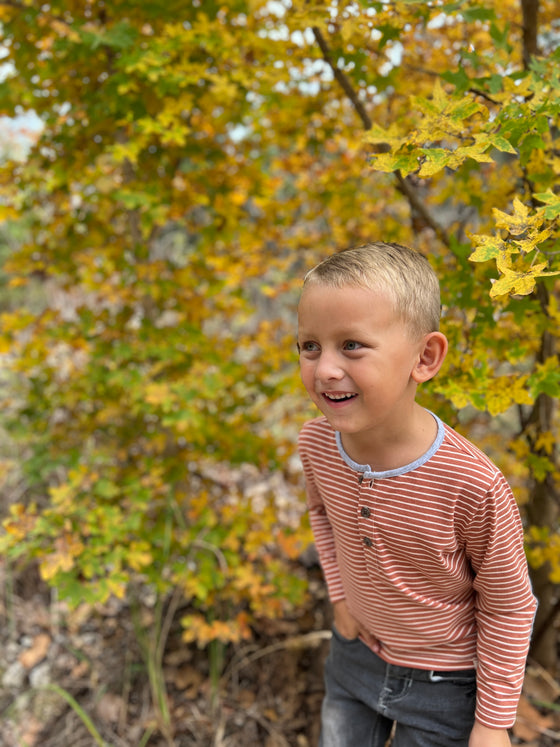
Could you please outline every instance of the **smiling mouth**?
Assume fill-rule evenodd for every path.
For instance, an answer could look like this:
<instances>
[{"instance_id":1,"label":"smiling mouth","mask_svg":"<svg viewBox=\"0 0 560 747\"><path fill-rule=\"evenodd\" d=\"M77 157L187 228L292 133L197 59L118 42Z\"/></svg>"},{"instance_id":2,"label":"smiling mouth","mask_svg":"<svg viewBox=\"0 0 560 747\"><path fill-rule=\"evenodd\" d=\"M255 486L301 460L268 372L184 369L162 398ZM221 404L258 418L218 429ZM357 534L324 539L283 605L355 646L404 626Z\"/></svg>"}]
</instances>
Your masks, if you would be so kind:
<instances>
[{"instance_id":1,"label":"smiling mouth","mask_svg":"<svg viewBox=\"0 0 560 747\"><path fill-rule=\"evenodd\" d=\"M331 393L323 392L322 395L324 398L330 402L344 402L353 399L358 396L356 393Z\"/></svg>"}]
</instances>

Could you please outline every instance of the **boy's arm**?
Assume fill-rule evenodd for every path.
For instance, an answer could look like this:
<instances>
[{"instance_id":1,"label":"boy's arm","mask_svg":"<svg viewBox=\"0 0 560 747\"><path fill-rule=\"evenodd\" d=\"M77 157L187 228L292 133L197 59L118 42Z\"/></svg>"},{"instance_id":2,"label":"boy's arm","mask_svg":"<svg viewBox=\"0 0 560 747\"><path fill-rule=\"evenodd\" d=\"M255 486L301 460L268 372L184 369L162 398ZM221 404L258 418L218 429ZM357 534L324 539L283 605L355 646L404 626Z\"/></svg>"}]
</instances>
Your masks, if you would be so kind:
<instances>
[{"instance_id":1,"label":"boy's arm","mask_svg":"<svg viewBox=\"0 0 560 747\"><path fill-rule=\"evenodd\" d=\"M511 747L511 743L507 729L492 729L481 724L476 720L469 740L468 747Z\"/></svg>"},{"instance_id":2,"label":"boy's arm","mask_svg":"<svg viewBox=\"0 0 560 747\"><path fill-rule=\"evenodd\" d=\"M515 720L517 706L524 677L525 665L536 605L536 601L531 588L523 545L523 533L518 510L510 488L500 472L495 478L490 490L471 519L467 532L466 548L475 574L473 585L476 593L475 612L477 623L477 730L472 732L474 741L468 746L509 744L499 733L511 727Z\"/></svg>"},{"instance_id":3,"label":"boy's arm","mask_svg":"<svg viewBox=\"0 0 560 747\"><path fill-rule=\"evenodd\" d=\"M327 586L329 597L332 604L345 598L345 593L343 587L337 560L334 535L321 494L315 482L310 460L305 450L301 445L299 451L304 473L309 519L320 563Z\"/></svg>"}]
</instances>

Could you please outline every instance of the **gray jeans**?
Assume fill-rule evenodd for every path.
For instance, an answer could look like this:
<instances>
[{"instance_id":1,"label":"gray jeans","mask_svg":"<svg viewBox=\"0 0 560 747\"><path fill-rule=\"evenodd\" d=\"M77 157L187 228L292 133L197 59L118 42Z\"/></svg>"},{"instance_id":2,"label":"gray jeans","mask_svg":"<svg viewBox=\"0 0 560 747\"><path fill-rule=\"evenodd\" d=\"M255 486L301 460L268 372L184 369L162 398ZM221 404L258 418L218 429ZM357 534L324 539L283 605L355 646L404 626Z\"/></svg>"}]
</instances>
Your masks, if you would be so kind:
<instances>
[{"instance_id":1,"label":"gray jeans","mask_svg":"<svg viewBox=\"0 0 560 747\"><path fill-rule=\"evenodd\" d=\"M395 723L392 747L467 747L470 733L473 726L476 701L476 674L474 670L451 672L433 672L387 664L359 640L346 640L334 628L330 651L325 664L326 695L323 702L321 735L319 747L385 747Z\"/></svg>"}]
</instances>

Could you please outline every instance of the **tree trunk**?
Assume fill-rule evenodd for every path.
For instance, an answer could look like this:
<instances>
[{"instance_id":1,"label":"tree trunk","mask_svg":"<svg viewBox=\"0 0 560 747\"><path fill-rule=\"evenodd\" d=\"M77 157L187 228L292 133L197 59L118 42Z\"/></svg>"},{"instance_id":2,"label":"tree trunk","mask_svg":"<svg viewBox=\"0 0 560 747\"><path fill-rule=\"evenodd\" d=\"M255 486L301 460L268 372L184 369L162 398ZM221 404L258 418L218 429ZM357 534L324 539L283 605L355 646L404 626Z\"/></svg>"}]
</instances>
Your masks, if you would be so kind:
<instances>
[{"instance_id":1,"label":"tree trunk","mask_svg":"<svg viewBox=\"0 0 560 747\"><path fill-rule=\"evenodd\" d=\"M540 568L531 570L534 591L539 600L539 606L536 617L531 652L532 657L541 665L556 674L558 663L557 633L554 623L559 611L558 604L558 586L550 581L550 567L547 563ZM533 480L526 512L530 525L555 529L560 515L560 503L553 477L549 474L541 481ZM546 457L555 464L557 463L557 450L555 446L552 453L547 454L537 446L541 435L553 431L557 406L557 401L542 392L536 399L530 418L524 423L523 430L533 453ZM556 342L552 334L545 330L541 338L541 345L537 360L541 364L556 354ZM550 296L542 283L538 285L536 293L544 315L546 315Z\"/></svg>"},{"instance_id":2,"label":"tree trunk","mask_svg":"<svg viewBox=\"0 0 560 747\"><path fill-rule=\"evenodd\" d=\"M558 587L550 581L550 567L548 563L537 569L530 569L534 591L539 600L530 655L540 664L556 675L558 670L558 656L557 633L554 623L560 611ZM531 525L556 529L559 517L559 498L552 479L548 474L543 481L534 480L531 488L529 501L526 507L526 515ZM539 450L536 445L541 434L553 431L557 403L550 397L541 393L535 403L531 416L522 428L534 453L538 454ZM526 70L529 66L532 58L538 54L538 24L539 0L521 0L521 5L523 20L523 62ZM556 354L555 338L546 330L542 336L538 362L543 362ZM546 317L549 298L545 285L540 284L537 289L537 296ZM553 454L545 455L556 465L557 457L556 448Z\"/></svg>"},{"instance_id":3,"label":"tree trunk","mask_svg":"<svg viewBox=\"0 0 560 747\"><path fill-rule=\"evenodd\" d=\"M539 601L539 605L535 619L534 632L530 654L538 663L556 676L558 670L557 631L554 623L560 611L558 595L558 587L550 581L550 567L547 563L537 569L531 569L531 577L534 591ZM527 509L527 515L531 525L540 526L555 527L558 519L557 505L549 485L545 482L534 484Z\"/></svg>"},{"instance_id":4,"label":"tree trunk","mask_svg":"<svg viewBox=\"0 0 560 747\"><path fill-rule=\"evenodd\" d=\"M523 20L523 60L525 68L528 68L532 57L538 53L537 35L538 33L538 22L539 0L521 0Z\"/></svg>"}]
</instances>

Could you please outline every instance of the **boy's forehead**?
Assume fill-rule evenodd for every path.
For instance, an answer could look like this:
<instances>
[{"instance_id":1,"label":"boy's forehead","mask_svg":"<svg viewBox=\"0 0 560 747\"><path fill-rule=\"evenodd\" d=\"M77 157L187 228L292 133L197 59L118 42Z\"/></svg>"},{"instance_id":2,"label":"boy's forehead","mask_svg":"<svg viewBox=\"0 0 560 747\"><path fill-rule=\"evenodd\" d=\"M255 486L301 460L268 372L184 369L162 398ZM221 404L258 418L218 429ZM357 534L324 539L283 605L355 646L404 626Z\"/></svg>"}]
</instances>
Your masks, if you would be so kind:
<instances>
[{"instance_id":1,"label":"boy's forehead","mask_svg":"<svg viewBox=\"0 0 560 747\"><path fill-rule=\"evenodd\" d=\"M316 280L305 285L301 293L298 310L312 308L317 305L327 308L334 306L341 308L341 304L350 307L356 305L367 306L371 305L372 307L388 303L394 306L392 294L387 290L380 287L372 287L354 284L346 284L339 286L333 286Z\"/></svg>"},{"instance_id":2,"label":"boy's forehead","mask_svg":"<svg viewBox=\"0 0 560 747\"><path fill-rule=\"evenodd\" d=\"M349 285L338 288L315 282L303 289L298 308L298 325L301 330L318 327L350 331L354 330L358 331L371 324L375 326L380 323L391 324L397 321L394 304L389 294L380 290L354 285Z\"/></svg>"}]
</instances>

